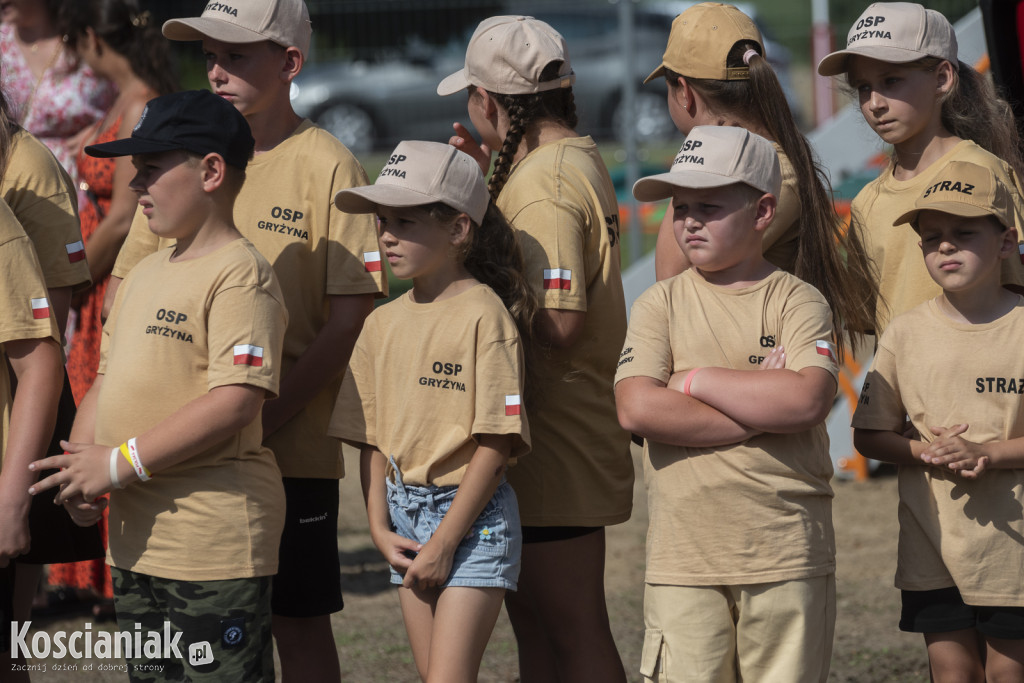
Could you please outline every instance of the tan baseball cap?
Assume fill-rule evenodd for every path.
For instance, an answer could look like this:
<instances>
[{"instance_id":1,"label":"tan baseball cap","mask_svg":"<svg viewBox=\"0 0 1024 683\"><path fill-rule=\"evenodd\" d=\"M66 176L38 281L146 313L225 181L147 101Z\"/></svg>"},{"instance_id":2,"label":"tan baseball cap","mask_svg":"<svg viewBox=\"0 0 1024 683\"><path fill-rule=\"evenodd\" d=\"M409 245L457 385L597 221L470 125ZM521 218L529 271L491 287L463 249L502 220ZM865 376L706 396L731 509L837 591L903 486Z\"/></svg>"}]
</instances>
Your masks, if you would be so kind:
<instances>
[{"instance_id":1,"label":"tan baseball cap","mask_svg":"<svg viewBox=\"0 0 1024 683\"><path fill-rule=\"evenodd\" d=\"M481 22L468 43L464 68L442 80L437 89L438 94L444 96L454 94L472 85L494 93L510 95L535 93L570 87L575 81L565 40L558 32L545 22L526 16L494 16ZM541 72L554 60L562 63L557 79L541 82Z\"/></svg>"},{"instance_id":2,"label":"tan baseball cap","mask_svg":"<svg viewBox=\"0 0 1024 683\"><path fill-rule=\"evenodd\" d=\"M921 211L933 210L964 217L995 216L1004 227L1015 228L1013 199L1007 187L997 179L993 171L989 168L965 161L949 162L916 200L913 209L906 212L894 221L893 226L915 222Z\"/></svg>"},{"instance_id":3,"label":"tan baseball cap","mask_svg":"<svg viewBox=\"0 0 1024 683\"><path fill-rule=\"evenodd\" d=\"M638 201L650 202L672 197L675 188L709 188L741 183L778 197L781 189L781 169L777 154L771 142L743 128L727 126L696 126L691 131L676 156L669 172L640 179L633 185L633 195Z\"/></svg>"},{"instance_id":4,"label":"tan baseball cap","mask_svg":"<svg viewBox=\"0 0 1024 683\"><path fill-rule=\"evenodd\" d=\"M844 73L848 70L848 57L858 55L896 64L908 63L927 57L935 57L947 60L956 65L958 57L958 43L952 26L942 14L914 2L873 3L860 16L848 33L847 48L830 54L819 63L817 70L821 76L832 76Z\"/></svg>"},{"instance_id":5,"label":"tan baseball cap","mask_svg":"<svg viewBox=\"0 0 1024 683\"><path fill-rule=\"evenodd\" d=\"M284 47L297 47L304 55L308 55L312 26L304 0L228 0L224 2L208 2L201 16L197 18L173 19L166 21L162 28L163 35L170 40L183 41L193 41L208 38L228 43L250 43L268 40Z\"/></svg>"},{"instance_id":6,"label":"tan baseball cap","mask_svg":"<svg viewBox=\"0 0 1024 683\"><path fill-rule=\"evenodd\" d=\"M341 190L334 197L335 206L346 213L375 213L378 206L399 207L414 207L440 202L465 213L478 225L483 221L490 199L485 180L476 161L466 154L447 144L423 141L403 141L398 144L373 185Z\"/></svg>"},{"instance_id":7,"label":"tan baseball cap","mask_svg":"<svg viewBox=\"0 0 1024 683\"><path fill-rule=\"evenodd\" d=\"M663 56L662 64L645 79L644 83L664 75L666 68L685 76L719 80L749 80L749 69L745 67L727 67L727 56L738 41L750 41L759 44L764 57L763 41L759 30L750 18L734 6L710 2L706 2L692 6L677 16L673 21L667 46Z\"/></svg>"}]
</instances>

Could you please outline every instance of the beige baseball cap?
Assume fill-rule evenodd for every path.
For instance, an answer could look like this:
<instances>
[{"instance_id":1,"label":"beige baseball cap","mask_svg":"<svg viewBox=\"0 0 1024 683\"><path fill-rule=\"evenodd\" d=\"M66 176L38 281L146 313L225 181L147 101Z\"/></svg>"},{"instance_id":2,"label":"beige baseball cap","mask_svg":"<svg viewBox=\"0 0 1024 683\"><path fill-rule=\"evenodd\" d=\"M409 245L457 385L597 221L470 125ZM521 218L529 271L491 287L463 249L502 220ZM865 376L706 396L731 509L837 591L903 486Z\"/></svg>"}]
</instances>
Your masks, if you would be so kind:
<instances>
[{"instance_id":1,"label":"beige baseball cap","mask_svg":"<svg viewBox=\"0 0 1024 683\"><path fill-rule=\"evenodd\" d=\"M727 67L727 56L738 41L750 41L759 44L764 57L763 41L759 30L750 18L734 6L710 2L705 2L688 8L673 20L670 35L661 65L646 78L644 83L664 75L666 68L685 76L719 80L749 80L749 69L745 67Z\"/></svg>"},{"instance_id":2,"label":"beige baseball cap","mask_svg":"<svg viewBox=\"0 0 1024 683\"><path fill-rule=\"evenodd\" d=\"M738 183L744 183L762 192L779 197L782 182L780 163L772 142L743 128L727 126L696 126L691 131L676 156L669 172L640 179L633 185L633 195L638 201L651 202L672 197L675 188L712 188Z\"/></svg>"},{"instance_id":3,"label":"beige baseball cap","mask_svg":"<svg viewBox=\"0 0 1024 683\"><path fill-rule=\"evenodd\" d=\"M547 23L528 16L496 16L481 21L468 43L464 68L442 80L437 89L438 94L444 96L454 94L472 85L494 93L510 95L535 93L569 87L575 82L565 39ZM541 72L553 61L562 62L557 79L541 82Z\"/></svg>"},{"instance_id":4,"label":"beige baseball cap","mask_svg":"<svg viewBox=\"0 0 1024 683\"><path fill-rule=\"evenodd\" d=\"M490 199L485 180L476 161L466 154L447 144L423 141L403 141L398 144L373 185L341 190L334 197L335 206L346 213L375 213L378 206L399 207L414 207L440 202L465 213L478 225L483 221Z\"/></svg>"},{"instance_id":5,"label":"beige baseball cap","mask_svg":"<svg viewBox=\"0 0 1024 683\"><path fill-rule=\"evenodd\" d=\"M308 10L303 0L228 0L224 2L208 2L200 18L170 19L162 27L163 35L170 40L183 41L193 41L208 38L228 43L250 43L268 40L284 47L296 46L304 56L308 55L312 28Z\"/></svg>"},{"instance_id":6,"label":"beige baseball cap","mask_svg":"<svg viewBox=\"0 0 1024 683\"><path fill-rule=\"evenodd\" d=\"M965 161L954 161L947 164L916 200L913 209L906 212L894 221L893 226L915 222L921 211L933 210L964 217L994 216L1004 227L1015 228L1013 199L1008 188L997 179L993 171L989 168Z\"/></svg>"},{"instance_id":7,"label":"beige baseball cap","mask_svg":"<svg viewBox=\"0 0 1024 683\"><path fill-rule=\"evenodd\" d=\"M873 3L860 16L848 33L847 48L830 54L819 63L817 70L821 76L832 76L844 73L848 70L848 57L858 55L896 64L908 63L927 57L935 57L947 60L956 65L958 57L958 43L952 26L942 14L914 2Z\"/></svg>"}]
</instances>

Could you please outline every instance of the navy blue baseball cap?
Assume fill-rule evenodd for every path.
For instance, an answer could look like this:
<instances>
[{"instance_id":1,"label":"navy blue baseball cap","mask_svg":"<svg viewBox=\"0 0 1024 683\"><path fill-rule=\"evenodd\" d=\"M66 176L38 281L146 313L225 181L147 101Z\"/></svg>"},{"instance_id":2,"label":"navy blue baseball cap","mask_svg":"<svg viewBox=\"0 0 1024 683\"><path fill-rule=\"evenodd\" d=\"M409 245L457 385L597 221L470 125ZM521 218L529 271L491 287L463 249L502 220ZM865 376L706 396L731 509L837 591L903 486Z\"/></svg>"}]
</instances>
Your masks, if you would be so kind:
<instances>
[{"instance_id":1,"label":"navy blue baseball cap","mask_svg":"<svg viewBox=\"0 0 1024 683\"><path fill-rule=\"evenodd\" d=\"M221 154L227 164L244 169L252 156L255 142L246 119L227 101L207 90L191 90L157 97L147 103L130 137L110 142L85 147L86 154L96 157L115 157L178 150L183 150L204 156L211 153Z\"/></svg>"}]
</instances>

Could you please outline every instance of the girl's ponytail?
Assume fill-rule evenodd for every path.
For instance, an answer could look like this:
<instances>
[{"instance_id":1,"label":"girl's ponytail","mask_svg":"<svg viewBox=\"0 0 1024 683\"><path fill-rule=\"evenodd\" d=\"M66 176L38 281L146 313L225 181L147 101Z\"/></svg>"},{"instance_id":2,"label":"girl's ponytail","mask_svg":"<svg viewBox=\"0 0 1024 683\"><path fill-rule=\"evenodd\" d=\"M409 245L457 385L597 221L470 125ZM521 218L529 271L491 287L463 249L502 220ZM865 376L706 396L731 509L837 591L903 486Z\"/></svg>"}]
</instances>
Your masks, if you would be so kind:
<instances>
[{"instance_id":1,"label":"girl's ponytail","mask_svg":"<svg viewBox=\"0 0 1024 683\"><path fill-rule=\"evenodd\" d=\"M753 41L738 41L730 51L726 61L729 67L749 67L749 80L728 81L686 78L688 84L697 91L712 110L729 114L741 121L755 121L780 146L794 169L800 202L800 234L794 274L819 290L831 307L836 344L841 358L845 350L845 331L851 329L851 345L855 351L864 338L859 331L874 329L874 308L878 299L878 288L863 247L856 236L844 232L832 202L831 185L825 172L815 159L809 144L798 129L777 76L762 55L762 46ZM755 54L744 57L751 49Z\"/></svg>"}]
</instances>

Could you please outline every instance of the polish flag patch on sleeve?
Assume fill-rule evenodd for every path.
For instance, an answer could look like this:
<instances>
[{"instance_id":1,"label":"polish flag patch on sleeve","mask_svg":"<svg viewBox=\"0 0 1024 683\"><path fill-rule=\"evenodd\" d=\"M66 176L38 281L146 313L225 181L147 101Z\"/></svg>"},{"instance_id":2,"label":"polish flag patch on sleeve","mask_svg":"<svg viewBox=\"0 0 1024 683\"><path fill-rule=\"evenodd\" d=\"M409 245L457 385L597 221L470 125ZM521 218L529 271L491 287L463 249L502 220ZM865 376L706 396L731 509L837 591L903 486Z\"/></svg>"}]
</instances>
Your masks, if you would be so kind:
<instances>
[{"instance_id":1,"label":"polish flag patch on sleeve","mask_svg":"<svg viewBox=\"0 0 1024 683\"><path fill-rule=\"evenodd\" d=\"M505 416L513 416L520 415L521 409L521 395L505 395Z\"/></svg>"},{"instance_id":2,"label":"polish flag patch on sleeve","mask_svg":"<svg viewBox=\"0 0 1024 683\"><path fill-rule=\"evenodd\" d=\"M832 361L834 363L838 364L837 355L835 347L831 342L824 340L816 340L816 350L818 354L829 357Z\"/></svg>"},{"instance_id":3,"label":"polish flag patch on sleeve","mask_svg":"<svg viewBox=\"0 0 1024 683\"><path fill-rule=\"evenodd\" d=\"M554 268L556 269L545 269L543 272L543 289L558 289L569 290L571 283L571 269Z\"/></svg>"},{"instance_id":4,"label":"polish flag patch on sleeve","mask_svg":"<svg viewBox=\"0 0 1024 683\"><path fill-rule=\"evenodd\" d=\"M49 318L50 314L49 304L47 298L43 297L44 298L34 298L30 299L31 307L34 319L44 319Z\"/></svg>"},{"instance_id":5,"label":"polish flag patch on sleeve","mask_svg":"<svg viewBox=\"0 0 1024 683\"><path fill-rule=\"evenodd\" d=\"M254 367L261 367L263 364L263 347L247 344L234 346L233 350L234 356L234 365L246 365Z\"/></svg>"},{"instance_id":6,"label":"polish flag patch on sleeve","mask_svg":"<svg viewBox=\"0 0 1024 683\"><path fill-rule=\"evenodd\" d=\"M73 243L67 244L65 246L69 262L74 263L81 261L85 259L85 254L83 241L80 240Z\"/></svg>"},{"instance_id":7,"label":"polish flag patch on sleeve","mask_svg":"<svg viewBox=\"0 0 1024 683\"><path fill-rule=\"evenodd\" d=\"M368 272L378 272L382 270L380 251L374 251L372 252L364 252L363 256L365 269Z\"/></svg>"}]
</instances>

